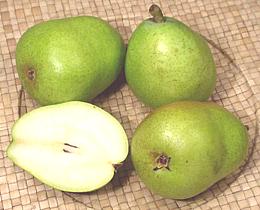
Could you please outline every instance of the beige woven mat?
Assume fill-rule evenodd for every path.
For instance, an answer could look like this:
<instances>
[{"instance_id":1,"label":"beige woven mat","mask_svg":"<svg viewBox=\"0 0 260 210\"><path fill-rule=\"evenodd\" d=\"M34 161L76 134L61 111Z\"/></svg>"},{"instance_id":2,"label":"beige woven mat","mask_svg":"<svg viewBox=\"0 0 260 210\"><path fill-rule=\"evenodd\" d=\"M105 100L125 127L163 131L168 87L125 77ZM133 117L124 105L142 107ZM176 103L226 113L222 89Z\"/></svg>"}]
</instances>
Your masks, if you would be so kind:
<instances>
[{"instance_id":1,"label":"beige woven mat","mask_svg":"<svg viewBox=\"0 0 260 210\"><path fill-rule=\"evenodd\" d=\"M70 210L79 209L141 209L217 209L260 209L260 140L257 131L258 124L257 119L257 103L260 97L260 0L163 0L159 1L139 0L52 0L45 1L35 0L0 0L0 86L1 90L0 105L0 209L66 209ZM21 169L15 166L6 157L5 151L10 141L10 130L14 122L18 117L18 92L20 88L20 83L16 72L15 59L15 50L17 42L24 31L36 23L50 19L81 15L91 15L98 16L108 21L121 32L126 42L137 25L145 18L149 16L147 11L150 3L159 3L166 15L178 18L209 39L209 43L212 49L217 66L218 80L216 90L212 99L236 114L249 127L250 141L250 155L246 165L235 173L213 186L210 190L192 199L185 201L177 201L169 199L164 199L151 193L137 177L129 159L119 171L109 185L95 192L79 194L67 194L53 189L43 184ZM114 115L124 125L130 140L134 130L138 124L150 110L138 101L121 78L112 89L96 99L94 102ZM22 101L23 112L28 111L36 106L26 94Z\"/></svg>"}]
</instances>

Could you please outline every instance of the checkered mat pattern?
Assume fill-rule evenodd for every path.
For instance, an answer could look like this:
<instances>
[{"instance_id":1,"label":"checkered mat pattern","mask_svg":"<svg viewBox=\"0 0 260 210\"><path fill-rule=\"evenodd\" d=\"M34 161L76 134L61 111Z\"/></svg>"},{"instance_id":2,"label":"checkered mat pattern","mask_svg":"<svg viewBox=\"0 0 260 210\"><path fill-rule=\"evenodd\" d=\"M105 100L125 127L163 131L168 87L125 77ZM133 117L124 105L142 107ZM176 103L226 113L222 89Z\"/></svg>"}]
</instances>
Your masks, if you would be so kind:
<instances>
[{"instance_id":1,"label":"checkered mat pattern","mask_svg":"<svg viewBox=\"0 0 260 210\"><path fill-rule=\"evenodd\" d=\"M258 131L259 125L260 69L260 0L184 0L180 1L166 0L157 1L145 0L48 0L44 1L36 0L0 0L0 140L0 209L9 210L62 209L101 209L105 210L128 209L150 210L155 209L165 210L180 209L253 209L258 210L260 205L260 140ZM166 199L151 193L138 178L131 164L130 157L108 185L97 191L89 193L65 193L51 188L43 184L29 174L13 164L6 156L6 149L10 141L10 131L13 124L18 117L18 100L21 87L16 71L15 56L16 45L23 32L37 23L51 19L82 15L91 15L98 16L106 20L116 28L122 35L126 43L132 32L141 21L149 16L148 9L153 2L159 4L167 16L173 16L182 21L203 35L207 40L212 50L217 67L218 80L216 89L211 99L231 111L237 116L249 127L250 143L249 155L245 164L237 171L216 184L204 193L192 199L181 201ZM137 126L151 110L138 101L126 84L122 75L112 87L97 98L93 102L108 111L120 121L126 130L130 143L133 132ZM21 111L25 113L38 106L26 93L21 93Z\"/></svg>"}]
</instances>

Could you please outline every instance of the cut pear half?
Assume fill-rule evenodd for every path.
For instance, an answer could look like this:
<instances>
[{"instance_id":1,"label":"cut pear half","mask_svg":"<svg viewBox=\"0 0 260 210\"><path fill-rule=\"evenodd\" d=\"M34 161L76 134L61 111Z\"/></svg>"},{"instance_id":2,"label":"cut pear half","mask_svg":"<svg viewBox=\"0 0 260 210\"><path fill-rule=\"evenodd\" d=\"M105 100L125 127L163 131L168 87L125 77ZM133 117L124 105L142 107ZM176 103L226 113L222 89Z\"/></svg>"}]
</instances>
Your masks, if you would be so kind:
<instances>
[{"instance_id":1,"label":"cut pear half","mask_svg":"<svg viewBox=\"0 0 260 210\"><path fill-rule=\"evenodd\" d=\"M114 166L122 163L128 155L128 142L126 134L120 123L111 115L97 106L83 102L74 101L60 104L47 106L38 108L22 116L14 125L12 129L12 141L7 150L7 155L14 163L28 172L44 183L52 187L63 191L74 192L86 192L95 190L105 185L113 178L115 170Z\"/></svg>"}]
</instances>

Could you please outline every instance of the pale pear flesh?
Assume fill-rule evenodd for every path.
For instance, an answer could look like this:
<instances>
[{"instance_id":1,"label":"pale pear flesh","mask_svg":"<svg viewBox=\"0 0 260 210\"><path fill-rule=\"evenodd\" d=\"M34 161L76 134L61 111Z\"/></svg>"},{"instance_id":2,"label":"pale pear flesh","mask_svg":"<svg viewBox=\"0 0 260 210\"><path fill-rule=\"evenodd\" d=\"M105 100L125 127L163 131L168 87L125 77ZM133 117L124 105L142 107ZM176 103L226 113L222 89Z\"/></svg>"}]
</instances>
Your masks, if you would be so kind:
<instances>
[{"instance_id":1,"label":"pale pear flesh","mask_svg":"<svg viewBox=\"0 0 260 210\"><path fill-rule=\"evenodd\" d=\"M30 173L44 183L50 186L64 191L77 192L83 192L92 191L105 185L113 178L115 169L114 165L122 163L125 159L128 153L128 141L124 130L120 123L112 116L108 113L94 105L82 102L68 102L62 104L43 107L34 110L26 114L16 122L12 130L12 135L13 141L8 148L7 153L9 158L16 164Z\"/></svg>"}]
</instances>

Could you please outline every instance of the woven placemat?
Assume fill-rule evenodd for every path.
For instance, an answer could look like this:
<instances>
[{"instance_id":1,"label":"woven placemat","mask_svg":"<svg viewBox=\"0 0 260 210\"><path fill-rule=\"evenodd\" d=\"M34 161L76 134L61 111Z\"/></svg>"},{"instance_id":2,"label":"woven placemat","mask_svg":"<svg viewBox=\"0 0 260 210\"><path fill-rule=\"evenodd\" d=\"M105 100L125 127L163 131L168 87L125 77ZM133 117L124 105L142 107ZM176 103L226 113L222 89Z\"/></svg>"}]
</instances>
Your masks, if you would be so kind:
<instances>
[{"instance_id":1,"label":"woven placemat","mask_svg":"<svg viewBox=\"0 0 260 210\"><path fill-rule=\"evenodd\" d=\"M49 0L45 1L35 0L0 0L0 144L0 209L24 209L66 209L70 210L79 209L138 209L142 210L151 209L251 209L258 210L260 205L260 139L258 134L259 120L260 76L260 0L184 0L180 1L166 0L157 1L143 0ZM43 184L15 165L7 158L5 152L10 140L10 131L13 124L18 117L18 105L19 91L21 87L16 71L15 60L15 52L16 44L24 31L34 24L51 19L82 15L91 15L98 16L106 20L116 28L122 35L126 43L132 32L141 21L149 16L147 9L153 2L160 5L166 15L173 16L182 21L206 37L212 50L217 67L218 79L216 89L211 99L234 113L249 127L250 143L249 155L246 163L238 171L219 182L204 193L190 200L180 201L169 199L164 199L150 192L138 178L131 164L130 157L108 185L97 191L89 193L65 193L51 188ZM126 84L123 75L110 88L92 102L108 111L122 123L130 140L135 128L151 110L138 101ZM25 93L22 97L22 112L30 111L38 105Z\"/></svg>"}]
</instances>

